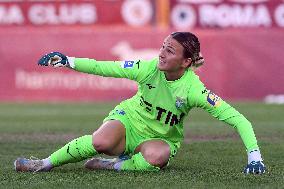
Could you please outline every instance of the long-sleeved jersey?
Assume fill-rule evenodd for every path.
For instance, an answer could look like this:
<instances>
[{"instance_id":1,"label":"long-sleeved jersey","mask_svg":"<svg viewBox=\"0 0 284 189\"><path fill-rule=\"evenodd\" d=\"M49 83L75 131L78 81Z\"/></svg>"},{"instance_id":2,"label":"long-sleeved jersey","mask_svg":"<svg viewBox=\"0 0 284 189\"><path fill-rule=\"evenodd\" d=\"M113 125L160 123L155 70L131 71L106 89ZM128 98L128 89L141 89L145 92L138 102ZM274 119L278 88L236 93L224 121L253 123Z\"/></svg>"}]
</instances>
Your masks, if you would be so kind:
<instances>
[{"instance_id":1,"label":"long-sleeved jersey","mask_svg":"<svg viewBox=\"0 0 284 189\"><path fill-rule=\"evenodd\" d=\"M247 150L258 148L256 138L250 122L241 114L215 94L206 88L197 75L189 68L180 79L173 81L168 81L165 76L165 73L157 68L158 59L154 59L149 61L97 61L93 59L81 58L75 58L73 67L76 71L92 74L108 77L125 78L138 82L138 90L135 96L122 102L120 104L126 111L130 122L137 132L141 135L153 138L160 137L171 141L179 145L183 138L183 120L188 114L190 110L196 107L202 108L208 112L214 117L229 124L238 131L245 145Z\"/></svg>"}]
</instances>

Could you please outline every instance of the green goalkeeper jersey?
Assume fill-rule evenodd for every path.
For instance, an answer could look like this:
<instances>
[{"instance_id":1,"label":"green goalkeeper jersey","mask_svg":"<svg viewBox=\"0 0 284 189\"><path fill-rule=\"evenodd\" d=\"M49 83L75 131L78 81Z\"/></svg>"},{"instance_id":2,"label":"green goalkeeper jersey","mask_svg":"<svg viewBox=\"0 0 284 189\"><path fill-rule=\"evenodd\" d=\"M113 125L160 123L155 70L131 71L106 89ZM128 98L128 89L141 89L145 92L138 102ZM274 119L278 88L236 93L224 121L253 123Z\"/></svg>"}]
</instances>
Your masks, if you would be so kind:
<instances>
[{"instance_id":1,"label":"green goalkeeper jersey","mask_svg":"<svg viewBox=\"0 0 284 189\"><path fill-rule=\"evenodd\" d=\"M164 73L157 68L158 59L146 61L142 60L134 61L97 61L93 59L81 58L75 58L74 65L74 69L80 72L88 73L102 76L120 78L126 78L138 82L138 90L135 96L120 103L120 105L125 109L126 115L134 128L140 135L152 138L163 138L173 142L179 145L183 138L183 120L188 114L190 110L196 107L202 108L208 112L214 117L229 124L238 131L247 149L250 150L258 148L256 138L250 122L241 114L211 91L207 89L196 74L192 70L188 69L180 79L173 81L167 81Z\"/></svg>"}]
</instances>

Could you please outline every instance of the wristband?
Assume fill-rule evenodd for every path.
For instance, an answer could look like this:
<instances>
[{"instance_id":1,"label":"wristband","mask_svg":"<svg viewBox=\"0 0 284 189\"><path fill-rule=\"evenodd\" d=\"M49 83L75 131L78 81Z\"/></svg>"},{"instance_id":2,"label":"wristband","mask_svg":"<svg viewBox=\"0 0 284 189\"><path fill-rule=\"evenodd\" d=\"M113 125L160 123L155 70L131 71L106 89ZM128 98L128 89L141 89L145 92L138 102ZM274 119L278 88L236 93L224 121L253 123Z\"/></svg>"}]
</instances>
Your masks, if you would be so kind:
<instances>
[{"instance_id":1,"label":"wristband","mask_svg":"<svg viewBox=\"0 0 284 189\"><path fill-rule=\"evenodd\" d=\"M69 65L70 68L74 69L75 67L75 57L69 57L67 56L68 61Z\"/></svg>"}]
</instances>

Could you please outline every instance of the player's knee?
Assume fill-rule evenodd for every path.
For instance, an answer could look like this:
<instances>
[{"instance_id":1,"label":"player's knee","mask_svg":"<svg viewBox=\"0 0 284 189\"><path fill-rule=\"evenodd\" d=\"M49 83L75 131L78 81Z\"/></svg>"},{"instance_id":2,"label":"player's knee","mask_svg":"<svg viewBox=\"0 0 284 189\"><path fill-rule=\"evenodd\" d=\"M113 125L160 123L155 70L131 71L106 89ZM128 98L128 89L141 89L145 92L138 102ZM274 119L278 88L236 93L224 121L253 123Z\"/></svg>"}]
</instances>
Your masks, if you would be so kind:
<instances>
[{"instance_id":1,"label":"player's knee","mask_svg":"<svg viewBox=\"0 0 284 189\"><path fill-rule=\"evenodd\" d=\"M110 141L106 139L104 139L100 137L94 136L93 134L93 138L92 142L93 146L98 153L105 153L109 151L112 147L112 145Z\"/></svg>"},{"instance_id":2,"label":"player's knee","mask_svg":"<svg viewBox=\"0 0 284 189\"><path fill-rule=\"evenodd\" d=\"M158 149L153 149L149 148L151 149L147 149L142 153L146 161L152 165L158 167L162 168L163 167L166 165L169 159L170 154L170 150L168 149L164 149L156 150Z\"/></svg>"}]
</instances>

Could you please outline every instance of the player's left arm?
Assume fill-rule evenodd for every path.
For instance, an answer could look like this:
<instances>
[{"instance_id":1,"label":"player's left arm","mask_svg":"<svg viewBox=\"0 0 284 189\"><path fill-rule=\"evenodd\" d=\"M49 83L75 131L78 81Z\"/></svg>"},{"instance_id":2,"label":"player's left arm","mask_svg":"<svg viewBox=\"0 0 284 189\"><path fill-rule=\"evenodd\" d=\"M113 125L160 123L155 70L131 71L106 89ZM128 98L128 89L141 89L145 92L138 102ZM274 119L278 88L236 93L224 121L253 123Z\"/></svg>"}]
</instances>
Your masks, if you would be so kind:
<instances>
[{"instance_id":1,"label":"player's left arm","mask_svg":"<svg viewBox=\"0 0 284 189\"><path fill-rule=\"evenodd\" d=\"M240 136L247 150L248 158L248 164L244 170L244 173L260 174L265 172L265 168L257 142L251 123L240 113L234 108L227 103L218 96L211 91L205 88L203 84L199 84L192 87L194 91L189 97L189 101L191 102L191 107L199 107L205 110L211 114L211 115L219 120L224 122L236 129Z\"/></svg>"}]
</instances>

